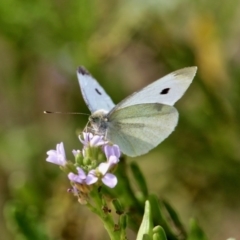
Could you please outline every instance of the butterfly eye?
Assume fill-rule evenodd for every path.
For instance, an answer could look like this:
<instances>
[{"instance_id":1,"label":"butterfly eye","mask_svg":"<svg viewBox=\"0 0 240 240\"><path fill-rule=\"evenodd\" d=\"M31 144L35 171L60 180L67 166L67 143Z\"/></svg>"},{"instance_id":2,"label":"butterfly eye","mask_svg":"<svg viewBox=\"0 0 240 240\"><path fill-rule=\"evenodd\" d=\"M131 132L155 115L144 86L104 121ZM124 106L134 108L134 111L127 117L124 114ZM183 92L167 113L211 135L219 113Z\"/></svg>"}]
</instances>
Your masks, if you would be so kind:
<instances>
[{"instance_id":1,"label":"butterfly eye","mask_svg":"<svg viewBox=\"0 0 240 240\"><path fill-rule=\"evenodd\" d=\"M166 88L164 89L159 93L162 95L167 94L169 92L170 88Z\"/></svg>"}]
</instances>

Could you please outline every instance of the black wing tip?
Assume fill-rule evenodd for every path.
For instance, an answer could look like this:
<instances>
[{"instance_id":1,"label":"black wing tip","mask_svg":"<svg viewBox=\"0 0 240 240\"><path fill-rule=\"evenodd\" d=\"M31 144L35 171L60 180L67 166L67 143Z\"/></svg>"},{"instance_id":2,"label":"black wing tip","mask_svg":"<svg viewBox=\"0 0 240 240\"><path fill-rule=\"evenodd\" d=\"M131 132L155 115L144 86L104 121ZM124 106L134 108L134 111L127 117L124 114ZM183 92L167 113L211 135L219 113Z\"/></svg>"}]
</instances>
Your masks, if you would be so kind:
<instances>
[{"instance_id":1,"label":"black wing tip","mask_svg":"<svg viewBox=\"0 0 240 240\"><path fill-rule=\"evenodd\" d=\"M83 66L79 66L77 70L78 73L84 75L90 75L90 74Z\"/></svg>"}]
</instances>

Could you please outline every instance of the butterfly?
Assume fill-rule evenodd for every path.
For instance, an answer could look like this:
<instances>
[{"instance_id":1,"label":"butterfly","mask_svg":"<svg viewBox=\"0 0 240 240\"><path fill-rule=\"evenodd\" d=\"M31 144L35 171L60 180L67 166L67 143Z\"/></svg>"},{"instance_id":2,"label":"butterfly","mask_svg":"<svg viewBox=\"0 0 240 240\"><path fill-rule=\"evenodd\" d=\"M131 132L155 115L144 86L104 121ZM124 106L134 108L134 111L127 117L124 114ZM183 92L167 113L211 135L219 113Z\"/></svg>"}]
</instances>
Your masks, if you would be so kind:
<instances>
[{"instance_id":1,"label":"butterfly","mask_svg":"<svg viewBox=\"0 0 240 240\"><path fill-rule=\"evenodd\" d=\"M157 80L143 88L139 91L132 94L124 99L119 103L115 105L112 100L101 86L84 67L79 67L77 71L77 75L83 97L91 113L89 120L93 134L101 135L110 142L119 146L121 151L125 154L132 157L142 155L148 152L159 144L173 132L178 122L178 110L173 106L176 101L181 98L191 83L197 71L197 67L188 67L173 72Z\"/></svg>"}]
</instances>

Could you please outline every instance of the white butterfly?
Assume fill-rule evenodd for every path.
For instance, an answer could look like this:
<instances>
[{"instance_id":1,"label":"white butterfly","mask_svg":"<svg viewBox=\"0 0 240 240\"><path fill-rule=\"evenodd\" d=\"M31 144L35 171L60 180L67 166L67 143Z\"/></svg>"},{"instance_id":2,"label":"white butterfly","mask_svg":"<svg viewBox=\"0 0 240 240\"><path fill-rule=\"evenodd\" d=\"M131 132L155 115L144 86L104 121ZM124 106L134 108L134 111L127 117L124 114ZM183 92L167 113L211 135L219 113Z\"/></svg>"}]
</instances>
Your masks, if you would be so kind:
<instances>
[{"instance_id":1,"label":"white butterfly","mask_svg":"<svg viewBox=\"0 0 240 240\"><path fill-rule=\"evenodd\" d=\"M89 120L95 134L103 135L109 141L118 145L123 153L132 157L144 154L154 148L172 133L178 122L178 111L173 106L176 101L183 95L191 83L197 71L197 67L189 67L178 70L163 77L150 84L141 90L132 94L120 102L116 106L111 99L100 85L83 67L79 67L77 71L78 78L82 94L85 101L92 114L89 118Z\"/></svg>"}]
</instances>

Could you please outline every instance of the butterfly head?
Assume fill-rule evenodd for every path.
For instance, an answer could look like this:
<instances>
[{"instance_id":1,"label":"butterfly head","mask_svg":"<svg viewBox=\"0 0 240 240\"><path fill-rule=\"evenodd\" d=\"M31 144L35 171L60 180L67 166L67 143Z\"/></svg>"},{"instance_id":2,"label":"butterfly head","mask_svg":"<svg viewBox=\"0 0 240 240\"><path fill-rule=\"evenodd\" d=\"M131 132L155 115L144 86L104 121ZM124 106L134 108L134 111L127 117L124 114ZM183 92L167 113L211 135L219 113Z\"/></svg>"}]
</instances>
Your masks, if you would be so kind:
<instances>
[{"instance_id":1,"label":"butterfly head","mask_svg":"<svg viewBox=\"0 0 240 240\"><path fill-rule=\"evenodd\" d=\"M108 125L108 118L107 116L108 112L104 110L99 110L95 112L89 117L89 120L91 126L92 126L94 134L103 135L105 136Z\"/></svg>"}]
</instances>

